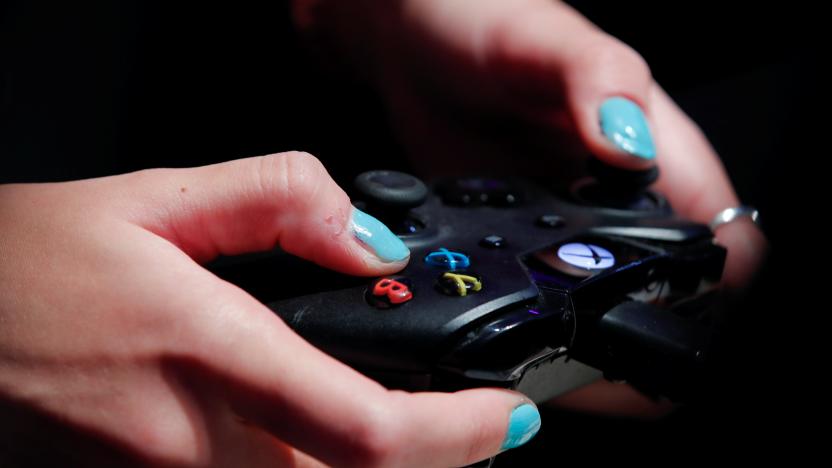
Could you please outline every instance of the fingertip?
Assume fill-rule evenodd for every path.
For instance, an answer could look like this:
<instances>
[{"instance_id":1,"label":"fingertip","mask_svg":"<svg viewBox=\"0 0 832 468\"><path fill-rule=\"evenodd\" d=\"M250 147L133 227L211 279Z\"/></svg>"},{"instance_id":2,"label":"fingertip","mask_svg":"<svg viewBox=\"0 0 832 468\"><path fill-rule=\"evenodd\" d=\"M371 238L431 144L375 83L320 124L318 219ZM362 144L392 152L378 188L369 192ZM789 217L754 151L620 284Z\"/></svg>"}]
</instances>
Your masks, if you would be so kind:
<instances>
[{"instance_id":1,"label":"fingertip","mask_svg":"<svg viewBox=\"0 0 832 468\"><path fill-rule=\"evenodd\" d=\"M410 260L410 251L403 241L378 219L350 205L348 209L349 213L343 222L343 228L339 233L328 240L328 244L309 247L316 253L309 255L317 263L347 274L359 276L378 276L396 273L404 268Z\"/></svg>"},{"instance_id":2,"label":"fingertip","mask_svg":"<svg viewBox=\"0 0 832 468\"><path fill-rule=\"evenodd\" d=\"M529 442L540 430L542 423L541 415L536 404L524 394L513 390L499 389L485 389L481 391L495 392L497 398L501 399L503 410L502 416L504 420L503 425L505 429L500 447L500 452L522 446Z\"/></svg>"},{"instance_id":3,"label":"fingertip","mask_svg":"<svg viewBox=\"0 0 832 468\"><path fill-rule=\"evenodd\" d=\"M531 402L525 402L513 408L510 414L505 437L501 449L506 450L517 448L529 442L539 431L541 427L541 417L538 408Z\"/></svg>"},{"instance_id":4,"label":"fingertip","mask_svg":"<svg viewBox=\"0 0 832 468\"><path fill-rule=\"evenodd\" d=\"M364 257L364 263L360 272L356 272L355 274L365 276L379 276L393 274L399 272L405 268L409 262L411 256L408 256L403 260L392 262L385 262L379 259L374 254L367 252L365 247L361 246L357 248L365 251L360 254Z\"/></svg>"},{"instance_id":5,"label":"fingertip","mask_svg":"<svg viewBox=\"0 0 832 468\"><path fill-rule=\"evenodd\" d=\"M612 96L604 99L598 109L598 124L604 137L618 150L630 156L650 161L656 158L656 148L646 116L640 105L628 98L621 96Z\"/></svg>"},{"instance_id":6,"label":"fingertip","mask_svg":"<svg viewBox=\"0 0 832 468\"><path fill-rule=\"evenodd\" d=\"M406 264L411 252L401 239L397 236L383 223L376 218L353 206L350 223L350 228L357 242L383 264Z\"/></svg>"},{"instance_id":7,"label":"fingertip","mask_svg":"<svg viewBox=\"0 0 832 468\"><path fill-rule=\"evenodd\" d=\"M654 83L648 65L636 51L615 38L603 33L598 33L586 39L579 52L571 55L569 60L564 63L567 100L581 138L590 152L598 158L612 165L626 169L643 170L655 165L657 150L651 118L649 96Z\"/></svg>"},{"instance_id":8,"label":"fingertip","mask_svg":"<svg viewBox=\"0 0 832 468\"><path fill-rule=\"evenodd\" d=\"M494 432L493 436L497 439L489 446L493 447L492 451L484 450L478 454L480 458L523 446L535 437L542 425L542 420L540 412L536 404L522 393L512 390L492 388L483 388L460 391L454 395L469 398L468 403L472 407L470 411L478 411L482 413L490 413L492 422L488 424ZM471 453L476 453L472 449Z\"/></svg>"},{"instance_id":9,"label":"fingertip","mask_svg":"<svg viewBox=\"0 0 832 468\"><path fill-rule=\"evenodd\" d=\"M636 99L620 94L613 94L588 99L572 104L579 136L589 153L606 164L624 169L635 170L646 170L656 165L658 154L653 128L643 107Z\"/></svg>"}]
</instances>

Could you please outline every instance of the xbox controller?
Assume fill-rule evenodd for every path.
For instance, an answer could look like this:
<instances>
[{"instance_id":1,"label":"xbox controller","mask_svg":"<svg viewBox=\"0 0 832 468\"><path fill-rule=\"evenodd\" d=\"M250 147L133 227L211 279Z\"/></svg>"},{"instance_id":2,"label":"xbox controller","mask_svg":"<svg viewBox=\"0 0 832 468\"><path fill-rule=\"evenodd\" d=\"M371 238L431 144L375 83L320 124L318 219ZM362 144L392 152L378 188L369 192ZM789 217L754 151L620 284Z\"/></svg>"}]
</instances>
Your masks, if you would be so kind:
<instances>
[{"instance_id":1,"label":"xbox controller","mask_svg":"<svg viewBox=\"0 0 832 468\"><path fill-rule=\"evenodd\" d=\"M293 272L280 289L291 296L259 295L287 324L314 345L391 388L449 391L486 385L520 390L536 401L544 401L602 377L625 380L651 392L680 400L688 397L708 357L713 291L721 277L726 251L715 243L711 231L705 226L676 217L664 199L646 188L656 177L655 170L622 175L606 169L564 191L531 180L472 177L440 179L427 185L413 176L393 171L373 171L359 175L355 183L354 204L385 222L408 246L412 254L408 266L398 274L369 280L336 274L281 253L267 259L272 271Z\"/></svg>"}]
</instances>

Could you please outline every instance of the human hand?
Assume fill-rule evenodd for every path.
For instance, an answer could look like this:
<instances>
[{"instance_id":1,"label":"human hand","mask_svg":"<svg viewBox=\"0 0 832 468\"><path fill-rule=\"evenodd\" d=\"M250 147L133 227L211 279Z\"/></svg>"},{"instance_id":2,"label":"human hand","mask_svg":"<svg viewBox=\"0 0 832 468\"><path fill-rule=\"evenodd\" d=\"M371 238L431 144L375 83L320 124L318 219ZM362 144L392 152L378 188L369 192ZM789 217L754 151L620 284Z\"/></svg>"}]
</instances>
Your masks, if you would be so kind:
<instances>
[{"instance_id":1,"label":"human hand","mask_svg":"<svg viewBox=\"0 0 832 468\"><path fill-rule=\"evenodd\" d=\"M718 156L699 129L655 82L645 61L631 48L603 32L564 3L547 0L358 0L351 2L320 0L295 0L295 17L301 29L350 60L384 95L398 133L415 166L428 173L486 173L550 174L555 178L571 178L588 154L617 167L641 170L658 164L661 174L653 188L665 195L679 215L706 224L720 211L740 204ZM722 284L734 290L747 285L765 257L767 242L757 226L745 219L721 226L716 232L717 242L729 250ZM654 405L628 387L603 382L561 398L562 406L620 414L642 415L664 413L669 405Z\"/></svg>"},{"instance_id":2,"label":"human hand","mask_svg":"<svg viewBox=\"0 0 832 468\"><path fill-rule=\"evenodd\" d=\"M301 29L349 59L385 96L396 128L415 166L428 173L497 173L540 174L546 170L555 178L570 178L589 153L611 165L638 170L657 164L661 172L654 188L665 195L678 214L707 225L720 210L740 204L719 159L697 126L683 113L652 78L647 64L633 49L603 32L564 3L547 0L356 0L349 2L322 0L295 0L295 18ZM723 283L738 289L747 284L765 256L766 242L758 228L746 219L722 226L715 237L729 251Z\"/></svg>"},{"instance_id":3,"label":"human hand","mask_svg":"<svg viewBox=\"0 0 832 468\"><path fill-rule=\"evenodd\" d=\"M70 448L75 460L100 462L102 445L120 463L180 465L306 466L324 463L342 466L461 466L526 442L540 426L537 411L522 395L504 390L480 389L448 394L391 392L313 347L290 330L275 314L240 289L214 276L198 264L219 255L269 249L279 244L286 251L351 275L381 275L398 271L408 262L409 250L379 222L357 211L315 158L302 153L287 153L191 169L155 169L112 177L65 183L0 186L0 404L25 409L16 420L0 419L1 432L19 436L29 414L80 435ZM42 426L29 427L33 451L56 446Z\"/></svg>"}]
</instances>

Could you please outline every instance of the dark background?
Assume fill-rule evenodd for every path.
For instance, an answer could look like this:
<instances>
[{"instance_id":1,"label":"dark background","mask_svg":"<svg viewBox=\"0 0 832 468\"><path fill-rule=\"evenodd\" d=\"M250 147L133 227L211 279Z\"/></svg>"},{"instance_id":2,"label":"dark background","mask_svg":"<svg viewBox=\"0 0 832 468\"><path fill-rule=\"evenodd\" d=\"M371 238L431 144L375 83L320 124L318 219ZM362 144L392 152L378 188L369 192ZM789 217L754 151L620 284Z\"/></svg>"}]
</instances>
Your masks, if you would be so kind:
<instances>
[{"instance_id":1,"label":"dark background","mask_svg":"<svg viewBox=\"0 0 832 468\"><path fill-rule=\"evenodd\" d=\"M119 173L147 167L190 166L299 148L319 156L340 181L366 168L407 168L392 136L379 97L344 77L324 73L312 67L298 47L283 2L171 2L130 0L87 2L0 1L0 182L59 181ZM544 411L544 430L529 447L501 459L501 465L558 463L565 458L585 462L618 458L651 458L667 452L670 461L711 456L723 448L734 456L761 458L787 451L797 427L790 417L813 386L802 376L801 361L791 346L805 321L794 318L796 304L783 298L803 281L783 249L797 230L807 231L794 210L808 201L797 194L820 155L813 143L825 136L809 132L808 104L816 99L812 13L796 8L763 9L707 2L661 5L644 2L572 2L591 19L638 50L649 62L656 78L704 130L722 157L743 201L761 208L765 230L774 247L773 256L754 287L727 322L731 343L703 399L660 422L631 422Z\"/></svg>"}]
</instances>

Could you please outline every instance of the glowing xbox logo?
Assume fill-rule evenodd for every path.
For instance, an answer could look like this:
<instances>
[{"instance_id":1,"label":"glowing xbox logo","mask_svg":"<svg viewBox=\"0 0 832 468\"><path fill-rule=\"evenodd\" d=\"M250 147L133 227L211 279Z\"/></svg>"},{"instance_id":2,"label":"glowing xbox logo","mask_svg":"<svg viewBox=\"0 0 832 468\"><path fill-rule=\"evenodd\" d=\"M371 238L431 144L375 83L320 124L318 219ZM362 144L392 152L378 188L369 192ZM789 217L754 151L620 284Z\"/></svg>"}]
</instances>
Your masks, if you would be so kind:
<instances>
[{"instance_id":1,"label":"glowing xbox logo","mask_svg":"<svg viewBox=\"0 0 832 468\"><path fill-rule=\"evenodd\" d=\"M612 267L615 263L615 259L612 253L605 249L596 245L583 243L568 243L563 245L558 249L557 254L558 258L569 265L589 272L593 272L606 269Z\"/></svg>"}]
</instances>

